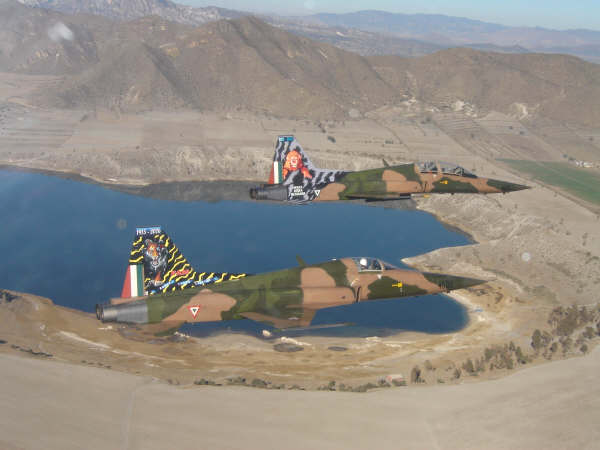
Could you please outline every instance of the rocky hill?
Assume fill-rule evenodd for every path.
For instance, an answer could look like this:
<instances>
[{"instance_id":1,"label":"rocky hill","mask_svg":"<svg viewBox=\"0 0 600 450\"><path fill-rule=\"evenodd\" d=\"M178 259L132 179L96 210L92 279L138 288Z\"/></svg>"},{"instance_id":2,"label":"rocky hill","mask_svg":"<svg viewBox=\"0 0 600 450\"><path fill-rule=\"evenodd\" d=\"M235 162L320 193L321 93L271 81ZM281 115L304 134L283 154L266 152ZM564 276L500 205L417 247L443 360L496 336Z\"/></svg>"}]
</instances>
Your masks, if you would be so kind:
<instances>
[{"instance_id":1,"label":"rocky hill","mask_svg":"<svg viewBox=\"0 0 600 450\"><path fill-rule=\"evenodd\" d=\"M70 15L25 6L9 0L0 0L0 70L30 73L67 75L57 87L40 92L34 100L48 107L86 108L108 108L126 112L185 107L213 111L243 110L286 117L316 120L352 118L384 106L393 106L412 99L419 101L427 108L461 110L464 104L475 114L499 111L523 119L542 117L566 123L596 126L600 121L600 67L571 56L535 54L504 54L464 49L451 49L416 58L374 56L366 57L272 27L256 17L214 22L197 27L173 22L154 16L123 22L87 15Z\"/></svg>"},{"instance_id":2,"label":"rocky hill","mask_svg":"<svg viewBox=\"0 0 600 450\"><path fill-rule=\"evenodd\" d=\"M243 109L286 117L320 119L340 119L413 98L439 109L454 108L457 102L469 104L479 115L494 110L522 118L545 117L565 123L577 123L591 126L600 122L600 66L570 56L535 54L503 54L464 49L450 49L417 58L385 57L376 56L365 58L350 52L276 29L256 18L247 17L239 20L217 22L193 29L156 18L148 18L125 24L130 34L133 28L138 39L121 44L94 68L64 82L58 97L65 102L64 106L97 105L132 110L184 106L207 110Z\"/></svg>"},{"instance_id":3,"label":"rocky hill","mask_svg":"<svg viewBox=\"0 0 600 450\"><path fill-rule=\"evenodd\" d=\"M111 30L111 22L101 17L66 16L62 14L42 9L28 7L11 0L0 0L0 71L16 71L39 74L59 74L76 73L99 62L100 58L96 34L108 36Z\"/></svg>"},{"instance_id":4,"label":"rocky hill","mask_svg":"<svg viewBox=\"0 0 600 450\"><path fill-rule=\"evenodd\" d=\"M600 65L589 63L573 56L540 54L509 54L489 53L468 49L449 49L419 58L373 57L368 59L383 79L399 91L408 93L423 102L442 108L461 109L456 102L472 104L480 115L492 110L508 113L520 119L544 117L564 123L575 123L596 127L600 121Z\"/></svg>"},{"instance_id":5,"label":"rocky hill","mask_svg":"<svg viewBox=\"0 0 600 450\"><path fill-rule=\"evenodd\" d=\"M169 0L19 0L20 3L30 6L53 10L70 14L90 14L103 16L122 21L127 21L143 17L155 15L171 21L193 25L200 25L212 21L243 17L244 13L237 11L214 7L194 7L175 3Z\"/></svg>"},{"instance_id":6,"label":"rocky hill","mask_svg":"<svg viewBox=\"0 0 600 450\"><path fill-rule=\"evenodd\" d=\"M404 14L370 10L343 14L319 14L297 17L285 17L263 14L261 19L278 28L363 55L423 56L445 48L464 47L506 53L538 52L571 54L593 62L600 63L600 32L591 30L555 30L536 27L512 27L459 17L431 14ZM128 21L152 15L183 24L198 26L208 22L242 17L250 13L214 7L194 7L180 4L167 0L18 0L21 4L72 14L94 14L121 21Z\"/></svg>"},{"instance_id":7,"label":"rocky hill","mask_svg":"<svg viewBox=\"0 0 600 450\"><path fill-rule=\"evenodd\" d=\"M48 93L46 99L54 106L117 107L122 110L137 110L182 106L208 110L245 109L294 118L315 117L343 118L349 115L351 110L367 111L398 99L401 95L381 79L365 58L323 43L319 43L275 29L255 18L247 17L239 20L210 23L202 27L191 29L154 17L141 19L122 25L129 31L136 29L137 39L113 42L112 49L99 63L82 73L66 79L57 92Z\"/></svg>"}]
</instances>

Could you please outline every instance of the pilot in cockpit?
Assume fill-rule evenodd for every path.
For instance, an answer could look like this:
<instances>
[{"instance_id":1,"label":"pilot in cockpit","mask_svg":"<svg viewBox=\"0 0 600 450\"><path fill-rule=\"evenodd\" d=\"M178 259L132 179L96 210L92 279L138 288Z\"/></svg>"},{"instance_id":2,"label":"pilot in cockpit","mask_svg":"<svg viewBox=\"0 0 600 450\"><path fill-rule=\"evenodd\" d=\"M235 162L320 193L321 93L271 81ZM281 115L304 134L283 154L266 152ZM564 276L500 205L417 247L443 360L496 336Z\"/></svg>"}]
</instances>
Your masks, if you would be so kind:
<instances>
[{"instance_id":1,"label":"pilot in cockpit","mask_svg":"<svg viewBox=\"0 0 600 450\"><path fill-rule=\"evenodd\" d=\"M373 259L369 267L370 270L382 270L381 266L378 260L374 259Z\"/></svg>"},{"instance_id":2,"label":"pilot in cockpit","mask_svg":"<svg viewBox=\"0 0 600 450\"><path fill-rule=\"evenodd\" d=\"M369 258L369 259L363 257L359 260L360 270L382 270L381 266L378 260Z\"/></svg>"}]
</instances>

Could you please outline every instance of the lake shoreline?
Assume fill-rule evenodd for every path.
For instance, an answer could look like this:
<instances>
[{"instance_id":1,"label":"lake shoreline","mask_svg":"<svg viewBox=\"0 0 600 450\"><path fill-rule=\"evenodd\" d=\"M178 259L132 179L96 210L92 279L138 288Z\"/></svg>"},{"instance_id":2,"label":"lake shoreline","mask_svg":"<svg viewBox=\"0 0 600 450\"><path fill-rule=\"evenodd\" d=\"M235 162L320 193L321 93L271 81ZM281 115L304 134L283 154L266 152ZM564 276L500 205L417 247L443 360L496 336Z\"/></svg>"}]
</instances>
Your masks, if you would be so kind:
<instances>
[{"instance_id":1,"label":"lake shoreline","mask_svg":"<svg viewBox=\"0 0 600 450\"><path fill-rule=\"evenodd\" d=\"M224 200L232 200L256 202L249 197L249 189L261 183L261 181L232 179L214 180L178 181L136 182L116 179L112 182L76 172L34 168L15 165L0 164L0 170L6 170L29 173L36 173L99 186L116 191L144 197L164 200L187 201L205 201L212 202ZM361 200L351 200L346 202L367 206L409 210L420 210L415 198L404 200L365 202ZM472 233L461 227L445 220L441 215L431 211L424 211L430 214L448 230L459 234L467 238L473 244L477 243ZM180 193L177 197L177 191L186 186L195 191L193 195L186 197ZM346 203L341 201L331 203Z\"/></svg>"}]
</instances>

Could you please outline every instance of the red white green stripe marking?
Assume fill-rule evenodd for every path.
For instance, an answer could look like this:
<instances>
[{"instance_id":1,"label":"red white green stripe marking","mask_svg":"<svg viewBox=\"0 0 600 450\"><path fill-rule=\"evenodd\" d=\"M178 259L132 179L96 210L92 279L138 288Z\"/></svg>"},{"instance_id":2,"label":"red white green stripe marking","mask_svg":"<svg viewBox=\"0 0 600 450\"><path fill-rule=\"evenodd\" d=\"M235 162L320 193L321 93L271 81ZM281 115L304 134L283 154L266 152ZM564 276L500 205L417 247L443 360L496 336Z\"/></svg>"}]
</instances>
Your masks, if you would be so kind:
<instances>
[{"instance_id":1,"label":"red white green stripe marking","mask_svg":"<svg viewBox=\"0 0 600 450\"><path fill-rule=\"evenodd\" d=\"M128 268L126 274L121 296L123 298L137 297L143 295L143 264L131 264Z\"/></svg>"}]
</instances>

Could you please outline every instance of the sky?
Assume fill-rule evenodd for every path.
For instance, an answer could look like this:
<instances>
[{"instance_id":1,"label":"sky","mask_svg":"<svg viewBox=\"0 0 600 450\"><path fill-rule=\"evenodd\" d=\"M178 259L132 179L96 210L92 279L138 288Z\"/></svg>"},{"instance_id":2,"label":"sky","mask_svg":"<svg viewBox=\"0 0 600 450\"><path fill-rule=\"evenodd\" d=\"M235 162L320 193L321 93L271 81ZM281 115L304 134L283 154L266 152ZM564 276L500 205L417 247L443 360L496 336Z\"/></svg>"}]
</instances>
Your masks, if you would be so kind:
<instances>
[{"instance_id":1,"label":"sky","mask_svg":"<svg viewBox=\"0 0 600 450\"><path fill-rule=\"evenodd\" d=\"M285 15L305 15L321 12L344 13L370 9L399 13L413 14L417 13L440 14L463 17L512 26L536 26L555 29L566 29L583 28L600 30L600 0L445 0L432 0L422 3L406 0L290 0L285 1L277 0L175 0L176 3L189 4L195 6L217 6L230 9L257 12L268 12Z\"/></svg>"}]
</instances>

